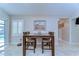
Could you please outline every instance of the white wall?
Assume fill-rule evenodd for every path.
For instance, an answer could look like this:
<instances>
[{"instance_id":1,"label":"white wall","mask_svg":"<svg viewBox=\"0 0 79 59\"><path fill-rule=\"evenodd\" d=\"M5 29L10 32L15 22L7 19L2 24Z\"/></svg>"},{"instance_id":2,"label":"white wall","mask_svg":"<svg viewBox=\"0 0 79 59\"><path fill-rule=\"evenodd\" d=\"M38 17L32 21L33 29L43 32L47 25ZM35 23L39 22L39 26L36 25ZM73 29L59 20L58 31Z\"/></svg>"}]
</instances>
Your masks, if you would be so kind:
<instances>
[{"instance_id":1,"label":"white wall","mask_svg":"<svg viewBox=\"0 0 79 59\"><path fill-rule=\"evenodd\" d=\"M50 31L55 32L55 38L57 41L58 37L58 24L57 23L58 19L56 17L48 16L13 16L12 15L11 20L23 20L24 24L23 25L23 31L28 31L33 32L34 30L33 31L34 27L34 20L46 20L47 24L46 27L46 31L44 32L49 32ZM17 41L18 39L15 40ZM15 41L14 40L14 42L15 42ZM16 43L17 43L17 42L16 42Z\"/></svg>"},{"instance_id":2,"label":"white wall","mask_svg":"<svg viewBox=\"0 0 79 59\"><path fill-rule=\"evenodd\" d=\"M9 18L8 14L4 11L0 9L0 18L1 20L5 20L5 26L4 24L5 30L5 37L4 41L7 46L9 43Z\"/></svg>"},{"instance_id":3,"label":"white wall","mask_svg":"<svg viewBox=\"0 0 79 59\"><path fill-rule=\"evenodd\" d=\"M76 18L73 18L71 21L71 44L79 44L79 25L77 25L75 24L76 20Z\"/></svg>"},{"instance_id":4,"label":"white wall","mask_svg":"<svg viewBox=\"0 0 79 59\"><path fill-rule=\"evenodd\" d=\"M79 46L79 25L77 25L75 24L76 20L76 17L79 17L79 9L78 11L79 8L77 8L77 12L76 10L75 13L73 17L72 17L70 21L71 28L70 32L71 30L70 34L71 32L71 37L70 44L78 44Z\"/></svg>"}]
</instances>

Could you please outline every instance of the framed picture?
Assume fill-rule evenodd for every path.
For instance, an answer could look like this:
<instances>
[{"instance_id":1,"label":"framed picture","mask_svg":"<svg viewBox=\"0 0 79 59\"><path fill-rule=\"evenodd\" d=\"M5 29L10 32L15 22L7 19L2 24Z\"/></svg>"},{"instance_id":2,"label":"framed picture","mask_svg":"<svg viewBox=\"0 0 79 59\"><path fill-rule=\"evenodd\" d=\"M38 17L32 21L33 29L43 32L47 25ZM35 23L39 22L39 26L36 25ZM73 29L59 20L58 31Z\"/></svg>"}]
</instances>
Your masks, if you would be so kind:
<instances>
[{"instance_id":1,"label":"framed picture","mask_svg":"<svg viewBox=\"0 0 79 59\"><path fill-rule=\"evenodd\" d=\"M46 29L46 21L44 20L35 20L34 23L34 30L41 31L47 30Z\"/></svg>"}]
</instances>

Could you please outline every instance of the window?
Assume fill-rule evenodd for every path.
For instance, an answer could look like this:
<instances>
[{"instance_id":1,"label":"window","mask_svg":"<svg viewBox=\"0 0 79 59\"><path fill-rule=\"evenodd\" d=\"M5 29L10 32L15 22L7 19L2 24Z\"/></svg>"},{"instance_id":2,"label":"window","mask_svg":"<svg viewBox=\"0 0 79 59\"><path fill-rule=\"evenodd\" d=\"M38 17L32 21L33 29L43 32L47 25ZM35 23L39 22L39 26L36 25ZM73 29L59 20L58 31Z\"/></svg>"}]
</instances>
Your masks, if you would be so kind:
<instances>
[{"instance_id":1,"label":"window","mask_svg":"<svg viewBox=\"0 0 79 59\"><path fill-rule=\"evenodd\" d=\"M12 29L11 42L12 44L16 44L21 41L19 40L22 38L23 28L22 29L23 25L23 21L21 20L12 20Z\"/></svg>"},{"instance_id":2,"label":"window","mask_svg":"<svg viewBox=\"0 0 79 59\"><path fill-rule=\"evenodd\" d=\"M23 22L21 20L17 21L19 20L13 20L12 23L12 35L14 36L22 34L23 28L22 30L22 26Z\"/></svg>"},{"instance_id":3,"label":"window","mask_svg":"<svg viewBox=\"0 0 79 59\"><path fill-rule=\"evenodd\" d=\"M4 20L0 20L0 42L4 42Z\"/></svg>"},{"instance_id":4,"label":"window","mask_svg":"<svg viewBox=\"0 0 79 59\"><path fill-rule=\"evenodd\" d=\"M0 20L0 55L4 55L4 20Z\"/></svg>"}]
</instances>

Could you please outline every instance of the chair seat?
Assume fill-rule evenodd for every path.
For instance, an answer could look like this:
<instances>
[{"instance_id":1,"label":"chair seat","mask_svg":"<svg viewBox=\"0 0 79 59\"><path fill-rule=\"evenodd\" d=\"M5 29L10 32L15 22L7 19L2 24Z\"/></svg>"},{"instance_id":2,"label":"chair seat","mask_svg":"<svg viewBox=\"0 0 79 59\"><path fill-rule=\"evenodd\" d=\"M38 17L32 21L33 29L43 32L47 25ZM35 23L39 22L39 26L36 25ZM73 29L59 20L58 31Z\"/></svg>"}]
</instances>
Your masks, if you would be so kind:
<instances>
[{"instance_id":1,"label":"chair seat","mask_svg":"<svg viewBox=\"0 0 79 59\"><path fill-rule=\"evenodd\" d=\"M43 42L51 42L51 40L43 40Z\"/></svg>"},{"instance_id":2,"label":"chair seat","mask_svg":"<svg viewBox=\"0 0 79 59\"><path fill-rule=\"evenodd\" d=\"M28 39L30 40L26 41L27 42L36 42L33 40Z\"/></svg>"}]
</instances>

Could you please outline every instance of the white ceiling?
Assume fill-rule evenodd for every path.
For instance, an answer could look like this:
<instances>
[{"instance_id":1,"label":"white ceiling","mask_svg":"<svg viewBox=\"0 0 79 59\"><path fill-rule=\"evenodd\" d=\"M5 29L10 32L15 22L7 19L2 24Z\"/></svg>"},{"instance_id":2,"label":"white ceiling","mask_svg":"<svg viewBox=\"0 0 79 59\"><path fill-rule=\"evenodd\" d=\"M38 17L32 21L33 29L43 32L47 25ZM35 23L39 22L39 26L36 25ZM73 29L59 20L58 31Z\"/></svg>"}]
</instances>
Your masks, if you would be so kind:
<instances>
[{"instance_id":1,"label":"white ceiling","mask_svg":"<svg viewBox=\"0 0 79 59\"><path fill-rule=\"evenodd\" d=\"M67 16L65 15L71 15L72 16L77 13L77 12L79 8L79 4L75 3L76 4L72 3L71 4L65 3L34 3L36 4L32 3L0 3L0 8L1 8L6 11L9 15L51 15L56 16L63 15Z\"/></svg>"}]
</instances>

